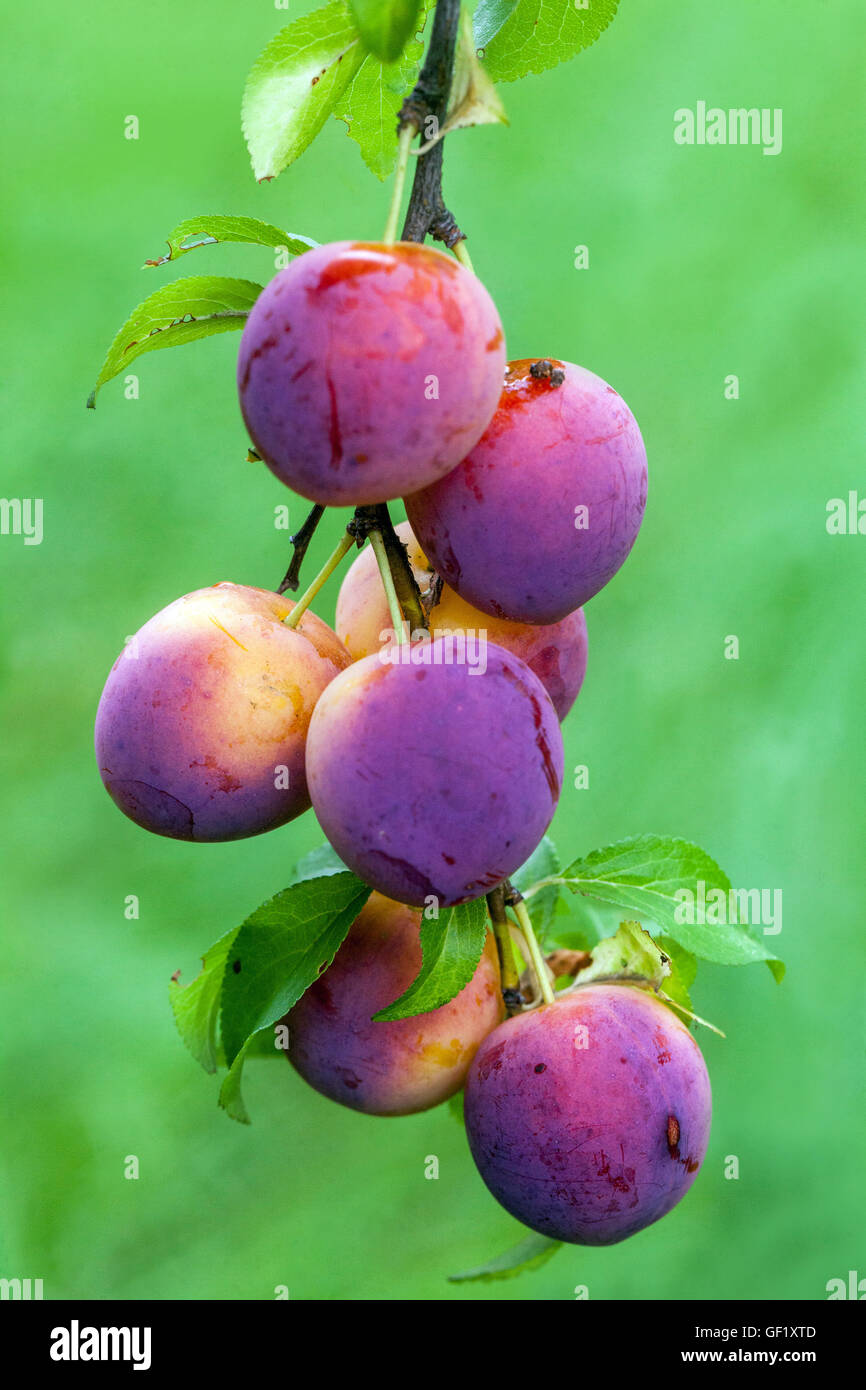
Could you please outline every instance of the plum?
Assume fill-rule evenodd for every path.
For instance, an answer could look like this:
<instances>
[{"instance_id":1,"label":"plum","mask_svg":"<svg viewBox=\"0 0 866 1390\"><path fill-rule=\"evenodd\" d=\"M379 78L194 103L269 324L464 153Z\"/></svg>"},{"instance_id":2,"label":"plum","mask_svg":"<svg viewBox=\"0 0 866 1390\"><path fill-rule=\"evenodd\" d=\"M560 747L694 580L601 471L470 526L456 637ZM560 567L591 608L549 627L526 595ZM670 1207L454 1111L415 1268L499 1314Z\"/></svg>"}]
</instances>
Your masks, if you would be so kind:
<instances>
[{"instance_id":1,"label":"plum","mask_svg":"<svg viewBox=\"0 0 866 1390\"><path fill-rule=\"evenodd\" d=\"M292 820L310 806L305 774L305 738L315 703L330 681L351 663L351 657L328 626L307 610L295 631L282 623L295 604L273 592L222 582L181 597L150 619L128 644L112 668L99 703L95 733L96 758L105 785L118 807L138 825L171 838L220 842L257 834Z\"/></svg>"},{"instance_id":2,"label":"plum","mask_svg":"<svg viewBox=\"0 0 866 1390\"><path fill-rule=\"evenodd\" d=\"M242 336L238 362L238 385L243 416L254 444L274 473L293 490L315 502L334 505L376 504L429 484L455 466L480 438L492 418L501 392L505 360L504 334L495 306L480 281L451 257L426 245L337 242L306 252L272 280L255 303Z\"/></svg>"},{"instance_id":3,"label":"plum","mask_svg":"<svg viewBox=\"0 0 866 1390\"><path fill-rule=\"evenodd\" d=\"M375 1115L403 1115L425 1110L442 1102L459 1090L478 1046L503 1016L495 942L490 934L472 980L452 1000L434 1011L402 1020L372 1022L372 1016L402 995L421 969L420 912L373 893L356 920L329 968L314 982L284 1020L288 1026L288 1058L303 1078L320 1093L351 1108Z\"/></svg>"},{"instance_id":4,"label":"plum","mask_svg":"<svg viewBox=\"0 0 866 1390\"><path fill-rule=\"evenodd\" d=\"M439 599L430 614L430 627L434 635L445 633L486 633L486 639L520 657L540 679L550 695L560 721L570 711L583 683L587 661L587 635L585 618L582 609L551 625L525 624L489 616L467 603L448 585L443 583ZM379 651L391 624L387 601L373 551L369 546L360 552L344 578L337 602L335 630L355 660ZM436 575L406 521L395 527L400 540L405 544L422 596L427 594Z\"/></svg>"},{"instance_id":5,"label":"plum","mask_svg":"<svg viewBox=\"0 0 866 1390\"><path fill-rule=\"evenodd\" d=\"M539 363L528 360L510 363L498 410L481 440L458 467L434 483L406 498L407 515L421 546L434 567L464 600L491 615L527 623L550 624L561 620L597 594L623 564L637 537L645 509L647 481L646 455L640 432L629 407L605 381L577 365L545 360Z\"/></svg>"},{"instance_id":6,"label":"plum","mask_svg":"<svg viewBox=\"0 0 866 1390\"><path fill-rule=\"evenodd\" d=\"M670 1211L690 1187L706 1152L711 1116L710 1084L702 1054L688 1029L663 1003L645 991L625 984L598 984L577 987L554 1002L509 1019L486 1038L470 1068L465 1091L466 1128L472 1155L489 1190L512 1215L535 1230L559 1240L588 1245L609 1245L634 1234Z\"/></svg>"},{"instance_id":7,"label":"plum","mask_svg":"<svg viewBox=\"0 0 866 1390\"><path fill-rule=\"evenodd\" d=\"M491 643L484 646L478 666L458 659L445 638L398 647L365 658L338 675L320 699L310 724L307 746L307 776L315 812L329 840L345 863L370 885L389 897L419 907L433 897L444 907L484 895L525 861L542 838L556 807L563 775L563 743L555 709L539 680L521 660Z\"/></svg>"}]
</instances>

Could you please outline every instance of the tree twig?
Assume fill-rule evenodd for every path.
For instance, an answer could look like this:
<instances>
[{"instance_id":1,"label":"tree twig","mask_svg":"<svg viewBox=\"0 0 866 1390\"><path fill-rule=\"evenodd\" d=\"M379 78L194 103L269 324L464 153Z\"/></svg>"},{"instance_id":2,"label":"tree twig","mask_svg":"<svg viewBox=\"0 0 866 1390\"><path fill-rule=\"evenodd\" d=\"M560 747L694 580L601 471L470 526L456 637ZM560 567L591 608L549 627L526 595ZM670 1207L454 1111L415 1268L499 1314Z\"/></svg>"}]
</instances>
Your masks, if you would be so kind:
<instances>
[{"instance_id":1,"label":"tree twig","mask_svg":"<svg viewBox=\"0 0 866 1390\"><path fill-rule=\"evenodd\" d=\"M409 124L426 134L425 125L432 118L438 131L445 123L454 67L455 52L460 22L460 0L438 0L434 17L431 39L417 83L401 108L399 130ZM465 237L445 204L442 191L442 175L444 140L440 139L422 155L418 156L411 194L402 233L402 240L422 242L428 234L452 248Z\"/></svg>"}]
</instances>

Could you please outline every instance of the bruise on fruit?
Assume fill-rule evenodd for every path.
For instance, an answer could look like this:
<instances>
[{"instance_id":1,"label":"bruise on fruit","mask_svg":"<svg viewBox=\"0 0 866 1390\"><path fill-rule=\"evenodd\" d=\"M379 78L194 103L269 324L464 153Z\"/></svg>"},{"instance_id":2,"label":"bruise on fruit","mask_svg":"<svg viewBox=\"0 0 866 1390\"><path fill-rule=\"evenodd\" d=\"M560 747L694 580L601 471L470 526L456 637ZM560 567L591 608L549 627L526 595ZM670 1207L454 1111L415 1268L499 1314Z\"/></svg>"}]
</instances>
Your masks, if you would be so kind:
<instances>
[{"instance_id":1,"label":"bruise on fruit","mask_svg":"<svg viewBox=\"0 0 866 1390\"><path fill-rule=\"evenodd\" d=\"M666 1133L668 1150L672 1158L679 1159L679 1148L680 1128L678 1120L675 1115L669 1115L667 1121L667 1128Z\"/></svg>"}]
</instances>

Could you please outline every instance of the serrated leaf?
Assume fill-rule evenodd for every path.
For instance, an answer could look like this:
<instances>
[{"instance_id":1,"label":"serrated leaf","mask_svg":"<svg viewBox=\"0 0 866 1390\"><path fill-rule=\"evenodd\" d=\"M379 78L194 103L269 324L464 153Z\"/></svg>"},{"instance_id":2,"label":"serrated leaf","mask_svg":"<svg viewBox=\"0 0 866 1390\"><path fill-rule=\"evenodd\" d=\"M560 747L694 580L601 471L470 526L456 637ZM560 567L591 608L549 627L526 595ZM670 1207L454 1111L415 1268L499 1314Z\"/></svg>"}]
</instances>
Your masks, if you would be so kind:
<instances>
[{"instance_id":1,"label":"serrated leaf","mask_svg":"<svg viewBox=\"0 0 866 1390\"><path fill-rule=\"evenodd\" d=\"M482 1266L448 1277L448 1282L489 1281L509 1278L529 1270L538 1268L549 1260L560 1247L562 1243L537 1233L530 1233L519 1244Z\"/></svg>"},{"instance_id":2,"label":"serrated leaf","mask_svg":"<svg viewBox=\"0 0 866 1390\"><path fill-rule=\"evenodd\" d=\"M617 14L618 0L593 0L584 8L575 7L574 0L481 0L474 15L474 36L479 55L493 81L505 82L516 80L531 73L537 74L568 60L595 41Z\"/></svg>"},{"instance_id":3,"label":"serrated leaf","mask_svg":"<svg viewBox=\"0 0 866 1390\"><path fill-rule=\"evenodd\" d=\"M561 867L559 857L552 839L546 835L531 856L511 877L511 882L521 893L525 893L541 880L558 876ZM561 895L562 884L556 883L545 886L525 901L539 943L543 945L553 925Z\"/></svg>"},{"instance_id":4,"label":"serrated leaf","mask_svg":"<svg viewBox=\"0 0 866 1390\"><path fill-rule=\"evenodd\" d=\"M233 942L226 965L222 993L221 1034L228 1064L232 1065L252 1034L279 1021L330 963L372 890L348 871L339 874L311 879L292 885L261 905L241 926Z\"/></svg>"},{"instance_id":5,"label":"serrated leaf","mask_svg":"<svg viewBox=\"0 0 866 1390\"><path fill-rule=\"evenodd\" d=\"M358 145L361 155L368 167L380 180L384 180L394 168L398 143L397 128L399 111L405 98L414 86L423 52L423 42L412 38L399 60L385 65L373 56L367 56L334 113L337 118L345 122L348 134ZM429 4L425 1L421 24L426 23L426 14Z\"/></svg>"},{"instance_id":6,"label":"serrated leaf","mask_svg":"<svg viewBox=\"0 0 866 1390\"><path fill-rule=\"evenodd\" d=\"M421 0L349 0L349 7L366 50L384 63L393 63L398 59L415 28L421 6Z\"/></svg>"},{"instance_id":7,"label":"serrated leaf","mask_svg":"<svg viewBox=\"0 0 866 1390\"><path fill-rule=\"evenodd\" d=\"M439 1008L457 995L472 978L480 960L487 936L487 910L483 898L459 906L440 910L437 919L421 919L420 938L423 960L420 972L407 991L391 1004L373 1015L374 1021L387 1021L415 1016Z\"/></svg>"},{"instance_id":8,"label":"serrated leaf","mask_svg":"<svg viewBox=\"0 0 866 1390\"><path fill-rule=\"evenodd\" d=\"M765 960L778 980L785 970L776 956L744 926L735 922L725 926L681 921L683 910L680 894L698 895L698 884L702 882L707 890L730 894L731 886L727 876L705 851L681 839L644 834L601 849L573 862L563 873L562 878L573 891L609 902L655 924L659 929L693 955L718 964L733 965Z\"/></svg>"},{"instance_id":9,"label":"serrated leaf","mask_svg":"<svg viewBox=\"0 0 866 1390\"><path fill-rule=\"evenodd\" d=\"M422 153L450 132L459 128L483 124L498 123L508 124L503 103L492 81L478 59L469 10L462 7L452 83L445 121L434 137L422 145L416 153Z\"/></svg>"},{"instance_id":10,"label":"serrated leaf","mask_svg":"<svg viewBox=\"0 0 866 1390\"><path fill-rule=\"evenodd\" d=\"M226 242L259 245L270 248L285 248L291 256L297 256L318 245L315 241L297 234L287 233L274 225L256 218L218 215L211 215L183 220L166 238L170 252L157 259L145 261L145 267L158 267L202 246Z\"/></svg>"},{"instance_id":11,"label":"serrated leaf","mask_svg":"<svg viewBox=\"0 0 866 1390\"><path fill-rule=\"evenodd\" d=\"M115 336L87 405L93 409L98 391L108 381L126 369L133 361L150 350L183 345L201 338L243 327L249 312L262 290L262 286L251 281L209 276L195 276L177 280L163 286L138 305Z\"/></svg>"},{"instance_id":12,"label":"serrated leaf","mask_svg":"<svg viewBox=\"0 0 866 1390\"><path fill-rule=\"evenodd\" d=\"M344 0L333 0L323 7L288 24L268 43L249 73L242 102L242 126L257 181L273 178L300 156L321 129L367 56Z\"/></svg>"},{"instance_id":13,"label":"serrated leaf","mask_svg":"<svg viewBox=\"0 0 866 1390\"><path fill-rule=\"evenodd\" d=\"M214 1073L222 1059L217 1037L220 998L227 956L239 928L233 928L208 950L202 960L202 971L188 985L182 986L177 978L173 977L169 986L169 998L175 1021L183 1041L195 1058L208 1073Z\"/></svg>"}]
</instances>

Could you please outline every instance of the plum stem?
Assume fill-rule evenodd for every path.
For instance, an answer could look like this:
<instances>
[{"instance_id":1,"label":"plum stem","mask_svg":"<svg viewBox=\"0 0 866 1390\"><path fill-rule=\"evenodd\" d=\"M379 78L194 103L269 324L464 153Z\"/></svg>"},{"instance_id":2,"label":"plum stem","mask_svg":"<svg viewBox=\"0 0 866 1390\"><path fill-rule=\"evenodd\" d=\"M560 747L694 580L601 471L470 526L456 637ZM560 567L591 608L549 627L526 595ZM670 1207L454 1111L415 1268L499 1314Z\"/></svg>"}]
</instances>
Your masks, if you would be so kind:
<instances>
[{"instance_id":1,"label":"plum stem","mask_svg":"<svg viewBox=\"0 0 866 1390\"><path fill-rule=\"evenodd\" d=\"M531 919L522 895L509 884L506 891L506 899L514 912L526 941L534 971L543 1000L547 1004L555 1002L555 993L552 986L548 969L535 934Z\"/></svg>"},{"instance_id":2,"label":"plum stem","mask_svg":"<svg viewBox=\"0 0 866 1390\"><path fill-rule=\"evenodd\" d=\"M457 242L454 247L454 252L455 256L465 268L474 274L474 269L470 255L464 239Z\"/></svg>"},{"instance_id":3,"label":"plum stem","mask_svg":"<svg viewBox=\"0 0 866 1390\"><path fill-rule=\"evenodd\" d=\"M506 1011L509 1017L520 1011L522 1002L519 985L519 977L505 904L505 886L501 884L487 895L487 902L496 943L499 960L502 993Z\"/></svg>"},{"instance_id":4,"label":"plum stem","mask_svg":"<svg viewBox=\"0 0 866 1390\"><path fill-rule=\"evenodd\" d=\"M291 612L283 621L284 625L290 628L296 628L309 605L348 552L356 543L354 535L346 531L326 563L294 605Z\"/></svg>"},{"instance_id":5,"label":"plum stem","mask_svg":"<svg viewBox=\"0 0 866 1390\"><path fill-rule=\"evenodd\" d=\"M369 533L369 539L375 554L387 600L397 645L404 645L408 640L405 622L397 594L385 544L381 530L373 528Z\"/></svg>"},{"instance_id":6,"label":"plum stem","mask_svg":"<svg viewBox=\"0 0 866 1390\"><path fill-rule=\"evenodd\" d=\"M399 134L397 158L390 206L382 242L387 246L393 245L397 238L397 226L406 178L411 143L417 133L416 127L410 122L400 127Z\"/></svg>"},{"instance_id":7,"label":"plum stem","mask_svg":"<svg viewBox=\"0 0 866 1390\"><path fill-rule=\"evenodd\" d=\"M323 505L315 503L299 531L295 533L289 538L293 548L293 556L288 569L276 592L282 594L289 590L294 591L298 590L300 568L313 535L325 510Z\"/></svg>"}]
</instances>

